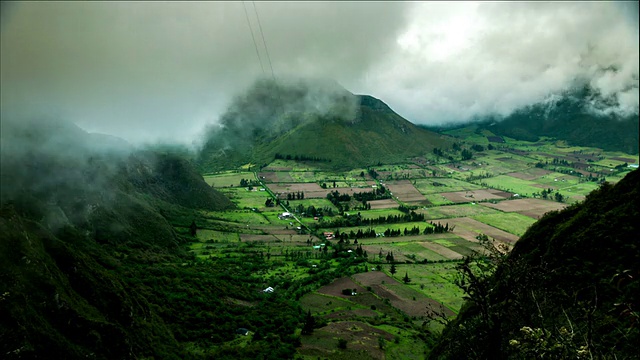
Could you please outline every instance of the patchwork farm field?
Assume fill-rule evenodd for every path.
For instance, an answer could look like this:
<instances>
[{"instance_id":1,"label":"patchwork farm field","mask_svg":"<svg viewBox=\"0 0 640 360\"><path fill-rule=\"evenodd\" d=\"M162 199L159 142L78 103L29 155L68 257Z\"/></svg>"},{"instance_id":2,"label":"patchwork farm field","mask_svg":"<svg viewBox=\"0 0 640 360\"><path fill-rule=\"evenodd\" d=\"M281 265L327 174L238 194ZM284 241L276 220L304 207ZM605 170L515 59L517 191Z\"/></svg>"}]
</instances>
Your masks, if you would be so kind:
<instances>
[{"instance_id":1,"label":"patchwork farm field","mask_svg":"<svg viewBox=\"0 0 640 360\"><path fill-rule=\"evenodd\" d=\"M512 194L504 191L491 189L481 189L477 190L473 190L454 192L447 193L443 193L439 194L452 202L457 203L474 202L490 200L503 200L508 198L512 196Z\"/></svg>"},{"instance_id":2,"label":"patchwork farm field","mask_svg":"<svg viewBox=\"0 0 640 360\"><path fill-rule=\"evenodd\" d=\"M398 207L399 205L397 202L391 199L385 199L381 200L374 200L369 202L371 210L382 209L394 209Z\"/></svg>"},{"instance_id":3,"label":"patchwork farm field","mask_svg":"<svg viewBox=\"0 0 640 360\"><path fill-rule=\"evenodd\" d=\"M473 219L515 235L522 236L531 224L532 224L536 221L529 217L515 213L507 213L505 214L483 214L474 216Z\"/></svg>"},{"instance_id":4,"label":"patchwork farm field","mask_svg":"<svg viewBox=\"0 0 640 360\"><path fill-rule=\"evenodd\" d=\"M560 210L566 207L566 204L560 203L554 201L538 199L517 199L515 200L498 202L496 203L481 203L481 207L487 207L499 210L503 212L515 212L536 219L540 218L541 216L550 211Z\"/></svg>"},{"instance_id":5,"label":"patchwork farm field","mask_svg":"<svg viewBox=\"0 0 640 360\"><path fill-rule=\"evenodd\" d=\"M430 204L426 199L414 186L409 180L396 180L387 182L385 184L388 189L393 196L404 203L416 205L426 205Z\"/></svg>"},{"instance_id":6,"label":"patchwork farm field","mask_svg":"<svg viewBox=\"0 0 640 360\"><path fill-rule=\"evenodd\" d=\"M239 208L247 208L249 209L258 208L262 210L266 210L265 201L271 196L265 191L260 191L259 188L254 188L253 190L249 190L243 187L239 187L235 188L225 188L217 189L221 192L226 196Z\"/></svg>"},{"instance_id":7,"label":"patchwork farm field","mask_svg":"<svg viewBox=\"0 0 640 360\"><path fill-rule=\"evenodd\" d=\"M486 236L508 251L535 221L547 212L560 210L582 199L602 181L619 181L630 169L620 165L637 161L637 156L604 152L598 149L564 147L542 140L534 144L507 138L493 139L490 133L477 134L471 131L460 146L480 145L470 159L462 160L459 150L444 149L443 156L426 154L401 164L386 164L341 172L328 170L311 163L277 160L253 172L242 169L203 176L208 184L217 188L236 205L236 209L218 212L203 211L175 225L176 232L191 240L187 249L200 261L223 261L234 258L245 266L264 265L255 275L266 296L283 297L300 305L301 313L312 315L316 324L311 334L301 334L302 322L295 335L301 340L295 357L306 359L423 359L429 351L424 340L429 331L438 332L443 328L432 316L455 317L463 304L463 291L456 285L457 267L464 258L488 253L480 239ZM231 299L237 306L253 306L238 299ZM239 337L237 344L250 344Z\"/></svg>"},{"instance_id":8,"label":"patchwork farm field","mask_svg":"<svg viewBox=\"0 0 640 360\"><path fill-rule=\"evenodd\" d=\"M481 206L479 205L492 204L487 202L473 204L469 203L462 203L455 205L451 205L439 206L416 210L416 212L424 214L427 220L451 218L462 217L466 217L485 214L498 214L504 210L496 208L501 211L499 211L492 209L487 206ZM504 202L506 201L502 201L495 204L510 203L513 201Z\"/></svg>"},{"instance_id":9,"label":"patchwork farm field","mask_svg":"<svg viewBox=\"0 0 640 360\"><path fill-rule=\"evenodd\" d=\"M481 189L481 186L471 183L451 178L435 178L431 179L423 179L415 180L415 187L424 195L435 194L439 193L474 190Z\"/></svg>"}]
</instances>

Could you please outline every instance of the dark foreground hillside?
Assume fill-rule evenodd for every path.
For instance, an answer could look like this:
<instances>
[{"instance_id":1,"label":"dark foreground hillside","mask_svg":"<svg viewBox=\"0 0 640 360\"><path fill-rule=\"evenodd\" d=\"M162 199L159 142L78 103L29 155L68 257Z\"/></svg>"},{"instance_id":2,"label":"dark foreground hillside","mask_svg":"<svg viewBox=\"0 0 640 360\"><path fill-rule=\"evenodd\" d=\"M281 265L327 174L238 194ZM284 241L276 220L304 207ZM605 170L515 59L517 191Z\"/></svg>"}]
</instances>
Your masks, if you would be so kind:
<instances>
[{"instance_id":1,"label":"dark foreground hillside","mask_svg":"<svg viewBox=\"0 0 640 360\"><path fill-rule=\"evenodd\" d=\"M438 345L430 355L430 359L522 359L553 358L557 359L578 358L637 359L640 340L639 316L640 292L639 206L640 202L640 172L634 170L615 186L607 184L590 194L584 202L570 207L560 212L549 213L529 229L506 258L494 258L499 263L494 275L485 278L476 270L473 276L465 276L463 286L467 287L468 299L457 319L446 328Z\"/></svg>"},{"instance_id":2,"label":"dark foreground hillside","mask_svg":"<svg viewBox=\"0 0 640 360\"><path fill-rule=\"evenodd\" d=\"M295 351L294 331L301 315L296 304L275 296L266 300L259 290L263 286L248 278L261 264L257 258L251 266L234 262L200 263L180 245L188 240L190 223L200 210L222 210L233 207L229 200L207 185L187 161L173 155L100 147L87 139L88 135L70 124L15 124L2 128L2 196L0 209L0 359L131 359L237 358L287 358ZM253 345L243 348L244 353L213 347L233 339L237 328L250 326L255 333ZM250 307L229 303L231 296L239 304L254 302L260 306Z\"/></svg>"}]
</instances>

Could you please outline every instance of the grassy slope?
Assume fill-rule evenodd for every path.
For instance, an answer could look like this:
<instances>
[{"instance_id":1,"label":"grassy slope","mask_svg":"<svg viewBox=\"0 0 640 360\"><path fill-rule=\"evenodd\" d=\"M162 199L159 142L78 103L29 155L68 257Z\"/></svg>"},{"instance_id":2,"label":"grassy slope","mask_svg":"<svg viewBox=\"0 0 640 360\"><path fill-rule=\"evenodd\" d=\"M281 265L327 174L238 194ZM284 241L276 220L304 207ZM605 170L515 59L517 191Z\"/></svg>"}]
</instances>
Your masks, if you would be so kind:
<instances>
[{"instance_id":1,"label":"grassy slope","mask_svg":"<svg viewBox=\"0 0 640 360\"><path fill-rule=\"evenodd\" d=\"M442 147L450 142L446 137L416 126L404 119L379 100L369 96L355 96L342 89L357 111L355 115L316 114L306 110L290 113L283 117L278 115L278 101L272 99L267 101L260 97L252 98L251 94L223 117L226 125L223 129L210 133L208 140L201 152L197 161L202 173L228 168L235 168L248 163L266 165L274 159L276 153L293 156L300 155L309 156L331 161L322 161L313 163L320 167L346 170L381 163L404 163L409 157L425 155L435 147ZM337 100L332 106L339 108L344 105ZM293 103L301 99L294 96L289 100ZM283 97L290 98L286 93ZM287 92L287 89L277 91Z\"/></svg>"}]
</instances>

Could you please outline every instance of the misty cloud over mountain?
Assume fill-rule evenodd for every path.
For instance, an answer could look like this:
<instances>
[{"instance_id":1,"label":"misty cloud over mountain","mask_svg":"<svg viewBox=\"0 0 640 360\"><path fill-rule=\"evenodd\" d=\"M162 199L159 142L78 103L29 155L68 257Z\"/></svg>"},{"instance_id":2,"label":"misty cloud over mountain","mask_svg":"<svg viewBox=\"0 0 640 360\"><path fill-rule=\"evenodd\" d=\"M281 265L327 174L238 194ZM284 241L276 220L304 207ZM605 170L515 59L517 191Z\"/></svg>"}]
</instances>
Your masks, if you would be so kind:
<instances>
[{"instance_id":1,"label":"misty cloud over mountain","mask_svg":"<svg viewBox=\"0 0 640 360\"><path fill-rule=\"evenodd\" d=\"M1 89L2 117L39 116L66 118L87 130L117 135L134 142L164 140L192 143L207 125L217 123L234 97L260 77L271 76L271 63L275 76L321 77L334 79L352 93L369 94L381 99L401 115L414 123L437 124L461 122L488 115L507 115L518 108L547 99L552 94L587 85L598 94L591 106L601 112L626 115L638 113L638 3L587 2L583 3L376 3L356 2L350 3L292 2L251 4L234 2L171 3L89 2L57 3L3 3L1 23ZM262 63L258 59L250 29L251 25ZM270 58L261 41L264 34Z\"/></svg>"}]
</instances>

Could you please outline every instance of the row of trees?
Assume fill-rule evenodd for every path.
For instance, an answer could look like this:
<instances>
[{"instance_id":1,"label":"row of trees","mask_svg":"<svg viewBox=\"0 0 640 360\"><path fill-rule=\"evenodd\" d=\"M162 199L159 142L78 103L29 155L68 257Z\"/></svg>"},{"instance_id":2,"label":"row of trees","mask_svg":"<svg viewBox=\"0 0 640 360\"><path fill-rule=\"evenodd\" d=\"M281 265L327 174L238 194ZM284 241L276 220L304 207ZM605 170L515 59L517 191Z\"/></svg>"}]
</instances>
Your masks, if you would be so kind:
<instances>
[{"instance_id":1,"label":"row of trees","mask_svg":"<svg viewBox=\"0 0 640 360\"><path fill-rule=\"evenodd\" d=\"M403 215L395 215L381 216L374 218L363 219L360 213L356 215L335 219L327 223L323 223L323 227L344 227L365 226L369 226L383 224L388 224L408 222L416 222L425 220L424 214L411 211Z\"/></svg>"},{"instance_id":2,"label":"row of trees","mask_svg":"<svg viewBox=\"0 0 640 360\"><path fill-rule=\"evenodd\" d=\"M351 196L347 194L341 194L336 190L337 191L332 191L327 194L327 198L330 202L336 206L340 206L340 202L347 202L351 200Z\"/></svg>"},{"instance_id":3,"label":"row of trees","mask_svg":"<svg viewBox=\"0 0 640 360\"><path fill-rule=\"evenodd\" d=\"M383 199L387 199L391 197L388 193L383 185L381 185L371 192L354 193L353 196L354 199L360 201L370 201Z\"/></svg>"},{"instance_id":4,"label":"row of trees","mask_svg":"<svg viewBox=\"0 0 640 360\"><path fill-rule=\"evenodd\" d=\"M352 230L348 233L337 230L335 232L335 236L342 241L349 239L376 238L380 234L386 237L390 237L407 236L423 234L425 235L432 234L439 234L453 231L454 227L449 227L448 223L444 224L429 222L430 226L426 226L422 231L417 225L409 229L405 227L404 230L387 228L383 233L378 233L372 228L363 230L359 228L357 232Z\"/></svg>"},{"instance_id":5,"label":"row of trees","mask_svg":"<svg viewBox=\"0 0 640 360\"><path fill-rule=\"evenodd\" d=\"M457 151L461 151L460 153L462 161L469 160L473 158L473 152L467 149L461 149L459 145L455 142L453 145L453 150ZM436 156L448 158L451 162L456 160L450 155L446 155L442 149L438 148L433 148L433 152Z\"/></svg>"},{"instance_id":6,"label":"row of trees","mask_svg":"<svg viewBox=\"0 0 640 360\"><path fill-rule=\"evenodd\" d=\"M549 188L550 189L543 189L540 193L539 195L544 199L552 199L558 202L563 202L565 199L563 195L561 193L557 192L555 192L555 194L553 189ZM535 193L532 195L535 197L539 194Z\"/></svg>"},{"instance_id":7,"label":"row of trees","mask_svg":"<svg viewBox=\"0 0 640 360\"><path fill-rule=\"evenodd\" d=\"M304 192L302 191L297 191L299 192L291 193L287 193L287 200L300 200L304 199Z\"/></svg>"},{"instance_id":8,"label":"row of trees","mask_svg":"<svg viewBox=\"0 0 640 360\"><path fill-rule=\"evenodd\" d=\"M275 155L275 159L286 160L302 161L315 162L331 162L331 159L327 159L313 156L303 155L285 155L277 153Z\"/></svg>"},{"instance_id":9,"label":"row of trees","mask_svg":"<svg viewBox=\"0 0 640 360\"><path fill-rule=\"evenodd\" d=\"M260 184L256 180L250 179L245 179L243 177L240 181L240 187L246 187L259 186Z\"/></svg>"},{"instance_id":10,"label":"row of trees","mask_svg":"<svg viewBox=\"0 0 640 360\"><path fill-rule=\"evenodd\" d=\"M332 208L328 207L317 208L312 205L306 207L302 204L298 204L295 209L295 213L304 214L304 216L313 217L329 216L330 217L334 216L334 212Z\"/></svg>"}]
</instances>

